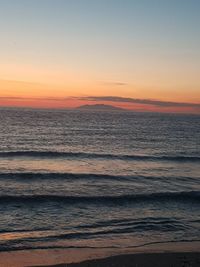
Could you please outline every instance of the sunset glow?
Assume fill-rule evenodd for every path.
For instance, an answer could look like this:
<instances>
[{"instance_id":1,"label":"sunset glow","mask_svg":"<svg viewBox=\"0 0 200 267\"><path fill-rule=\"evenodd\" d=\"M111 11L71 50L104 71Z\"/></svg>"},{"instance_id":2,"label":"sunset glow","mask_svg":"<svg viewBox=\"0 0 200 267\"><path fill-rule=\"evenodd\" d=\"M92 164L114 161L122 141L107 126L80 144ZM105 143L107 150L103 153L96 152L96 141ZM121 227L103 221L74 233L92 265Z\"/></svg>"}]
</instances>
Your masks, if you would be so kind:
<instances>
[{"instance_id":1,"label":"sunset glow","mask_svg":"<svg viewBox=\"0 0 200 267\"><path fill-rule=\"evenodd\" d=\"M200 54L199 50L200 40L199 28L197 25L200 21L197 9L199 3L193 0L193 5L187 5L187 1L177 1L172 5L163 1L132 1L126 0L121 6L121 1L83 1L65 1L61 0L55 1L18 1L0 1L0 22L1 35L0 54L1 58L0 69L0 106L51 108L69 108L76 107L82 104L88 104L92 102L85 99L80 100L79 97L102 96L111 96L116 97L199 104L199 106L174 106L168 107L145 104L127 103L123 101L115 102L102 101L96 98L96 103L107 103L133 110L140 111L179 112L199 113L200 109ZM100 13L104 14L104 21L101 17ZM142 17L137 16L139 10Z\"/></svg>"},{"instance_id":2,"label":"sunset glow","mask_svg":"<svg viewBox=\"0 0 200 267\"><path fill-rule=\"evenodd\" d=\"M200 267L200 184L199 180L200 150L200 0L0 0L0 221L0 267L52 266L85 267L123 267L137 266L144 267Z\"/></svg>"}]
</instances>

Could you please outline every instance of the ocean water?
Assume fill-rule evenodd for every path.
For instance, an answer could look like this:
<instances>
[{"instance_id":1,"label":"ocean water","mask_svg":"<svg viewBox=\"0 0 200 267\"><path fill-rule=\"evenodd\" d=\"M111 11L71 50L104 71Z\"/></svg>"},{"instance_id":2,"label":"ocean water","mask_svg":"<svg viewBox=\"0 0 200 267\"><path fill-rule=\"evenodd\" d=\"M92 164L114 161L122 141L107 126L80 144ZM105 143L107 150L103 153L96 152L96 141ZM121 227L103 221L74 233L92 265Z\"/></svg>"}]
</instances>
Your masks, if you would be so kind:
<instances>
[{"instance_id":1,"label":"ocean water","mask_svg":"<svg viewBox=\"0 0 200 267\"><path fill-rule=\"evenodd\" d=\"M104 112L70 111L15 109L1 108L0 113L0 251L4 251L39 248L84 248L88 247L103 248L124 248L141 246L151 243L200 240L200 116L192 115L159 114L124 112Z\"/></svg>"}]
</instances>

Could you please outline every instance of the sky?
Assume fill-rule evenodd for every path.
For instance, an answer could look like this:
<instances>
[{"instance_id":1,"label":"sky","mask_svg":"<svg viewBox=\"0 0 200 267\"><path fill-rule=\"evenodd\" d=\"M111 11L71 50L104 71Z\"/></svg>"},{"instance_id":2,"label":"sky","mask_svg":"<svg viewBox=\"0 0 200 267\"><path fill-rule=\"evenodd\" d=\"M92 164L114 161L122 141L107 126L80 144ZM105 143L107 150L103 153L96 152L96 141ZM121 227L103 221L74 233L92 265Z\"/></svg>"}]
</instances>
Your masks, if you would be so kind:
<instances>
[{"instance_id":1,"label":"sky","mask_svg":"<svg viewBox=\"0 0 200 267\"><path fill-rule=\"evenodd\" d=\"M50 108L67 108L76 107L83 104L109 104L138 111L178 112L200 113L200 0L64 0L0 0L0 106L24 106Z\"/></svg>"}]
</instances>

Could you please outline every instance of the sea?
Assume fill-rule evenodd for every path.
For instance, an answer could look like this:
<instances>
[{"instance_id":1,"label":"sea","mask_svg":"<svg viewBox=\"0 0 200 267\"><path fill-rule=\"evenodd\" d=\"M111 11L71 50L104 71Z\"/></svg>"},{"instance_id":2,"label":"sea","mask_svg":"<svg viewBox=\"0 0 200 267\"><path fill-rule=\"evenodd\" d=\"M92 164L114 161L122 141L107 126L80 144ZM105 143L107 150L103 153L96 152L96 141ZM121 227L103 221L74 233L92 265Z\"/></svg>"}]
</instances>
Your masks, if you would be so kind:
<instances>
[{"instance_id":1,"label":"sea","mask_svg":"<svg viewBox=\"0 0 200 267\"><path fill-rule=\"evenodd\" d=\"M28 249L67 248L127 248L140 247L152 244L175 242L191 242L200 240L200 115L148 113L141 113L120 111L46 110L22 108L0 108L0 251L11 251Z\"/></svg>"}]
</instances>

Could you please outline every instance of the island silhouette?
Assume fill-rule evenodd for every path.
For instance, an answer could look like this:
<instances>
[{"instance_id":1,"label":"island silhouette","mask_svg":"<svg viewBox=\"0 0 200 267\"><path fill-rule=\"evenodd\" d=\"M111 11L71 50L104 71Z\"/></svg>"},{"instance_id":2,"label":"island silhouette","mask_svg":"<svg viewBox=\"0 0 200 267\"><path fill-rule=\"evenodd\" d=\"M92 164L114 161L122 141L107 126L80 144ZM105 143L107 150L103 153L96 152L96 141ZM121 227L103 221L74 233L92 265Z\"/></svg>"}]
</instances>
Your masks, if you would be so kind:
<instances>
[{"instance_id":1,"label":"island silhouette","mask_svg":"<svg viewBox=\"0 0 200 267\"><path fill-rule=\"evenodd\" d=\"M85 104L87 105L82 105L76 108L77 109L81 110L96 111L125 111L127 110L119 107L118 107L110 105L100 104L95 104L91 105Z\"/></svg>"}]
</instances>

